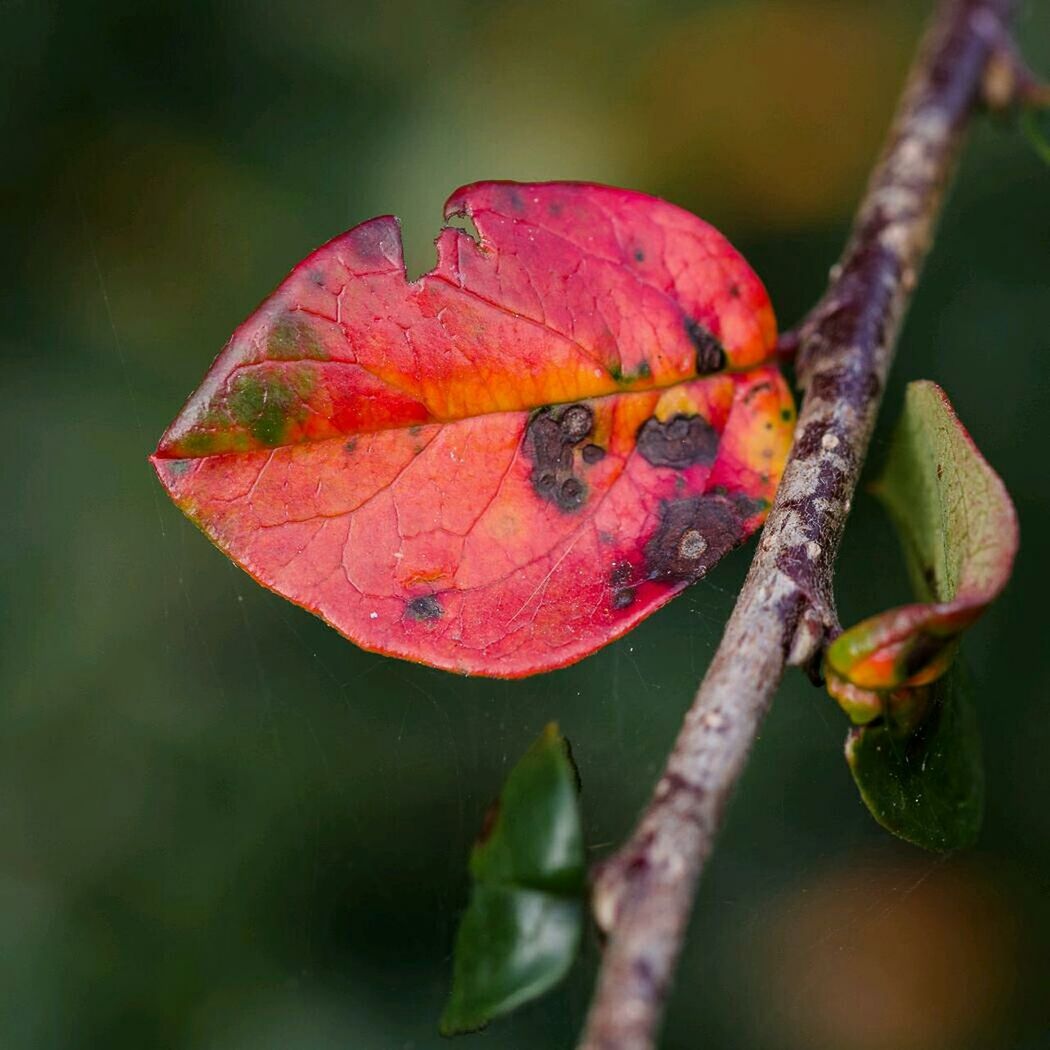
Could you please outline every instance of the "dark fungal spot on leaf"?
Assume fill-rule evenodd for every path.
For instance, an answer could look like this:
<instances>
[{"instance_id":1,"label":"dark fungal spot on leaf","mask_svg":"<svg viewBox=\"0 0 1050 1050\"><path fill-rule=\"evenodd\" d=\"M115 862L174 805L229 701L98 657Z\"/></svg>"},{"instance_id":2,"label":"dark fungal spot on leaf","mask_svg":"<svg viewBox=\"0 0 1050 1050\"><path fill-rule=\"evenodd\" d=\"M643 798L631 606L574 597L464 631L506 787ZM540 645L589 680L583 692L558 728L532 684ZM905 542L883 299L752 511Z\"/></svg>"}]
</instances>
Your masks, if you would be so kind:
<instances>
[{"instance_id":1,"label":"dark fungal spot on leaf","mask_svg":"<svg viewBox=\"0 0 1050 1050\"><path fill-rule=\"evenodd\" d=\"M593 410L586 404L576 403L557 409L546 408L535 412L526 429L525 450L534 463L531 478L534 491L542 498L568 512L578 509L586 501L586 487L582 479L575 474L575 447L585 440L593 428Z\"/></svg>"},{"instance_id":2,"label":"dark fungal spot on leaf","mask_svg":"<svg viewBox=\"0 0 1050 1050\"><path fill-rule=\"evenodd\" d=\"M645 258L645 251L639 247L634 249L633 254L634 260L639 263L644 262Z\"/></svg>"},{"instance_id":3,"label":"dark fungal spot on leaf","mask_svg":"<svg viewBox=\"0 0 1050 1050\"><path fill-rule=\"evenodd\" d=\"M645 547L646 569L650 578L677 581L691 581L701 578L721 557L740 543L743 537L741 521L730 497L712 495L663 502L660 509L660 525Z\"/></svg>"},{"instance_id":4,"label":"dark fungal spot on leaf","mask_svg":"<svg viewBox=\"0 0 1050 1050\"><path fill-rule=\"evenodd\" d=\"M635 600L635 588L629 585L633 572L631 563L625 560L614 564L609 577L612 590L612 607L617 610L621 610L630 606Z\"/></svg>"},{"instance_id":5,"label":"dark fungal spot on leaf","mask_svg":"<svg viewBox=\"0 0 1050 1050\"><path fill-rule=\"evenodd\" d=\"M721 343L707 327L695 320L687 318L685 324L686 331L696 350L696 374L701 375L707 375L722 370L726 364L726 357L724 349Z\"/></svg>"},{"instance_id":6,"label":"dark fungal spot on leaf","mask_svg":"<svg viewBox=\"0 0 1050 1050\"><path fill-rule=\"evenodd\" d=\"M344 449L347 453L351 453L355 452L358 446L358 437L351 437L344 443Z\"/></svg>"},{"instance_id":7,"label":"dark fungal spot on leaf","mask_svg":"<svg viewBox=\"0 0 1050 1050\"><path fill-rule=\"evenodd\" d=\"M680 469L696 464L713 462L717 453L720 439L717 431L700 415L678 415L664 423L652 416L643 424L638 433L637 442L638 451L649 464Z\"/></svg>"},{"instance_id":8,"label":"dark fungal spot on leaf","mask_svg":"<svg viewBox=\"0 0 1050 1050\"><path fill-rule=\"evenodd\" d=\"M592 465L602 460L606 454L605 449L598 445L594 444L589 444L584 447L582 451L582 457L587 464Z\"/></svg>"},{"instance_id":9,"label":"dark fungal spot on leaf","mask_svg":"<svg viewBox=\"0 0 1050 1050\"><path fill-rule=\"evenodd\" d=\"M574 476L566 479L562 484L559 493L558 504L567 509L576 507L582 502L584 493L583 484Z\"/></svg>"},{"instance_id":10,"label":"dark fungal spot on leaf","mask_svg":"<svg viewBox=\"0 0 1050 1050\"><path fill-rule=\"evenodd\" d=\"M431 621L439 618L444 614L444 610L437 596L432 594L418 596L407 603L405 611L407 617L417 621Z\"/></svg>"},{"instance_id":11,"label":"dark fungal spot on leaf","mask_svg":"<svg viewBox=\"0 0 1050 1050\"><path fill-rule=\"evenodd\" d=\"M741 294L740 286L734 282L728 285L727 290L728 296L733 299L738 299Z\"/></svg>"},{"instance_id":12,"label":"dark fungal spot on leaf","mask_svg":"<svg viewBox=\"0 0 1050 1050\"><path fill-rule=\"evenodd\" d=\"M560 429L565 439L574 443L579 441L589 433L593 424L593 414L590 408L581 404L569 405L562 413L559 422Z\"/></svg>"}]
</instances>

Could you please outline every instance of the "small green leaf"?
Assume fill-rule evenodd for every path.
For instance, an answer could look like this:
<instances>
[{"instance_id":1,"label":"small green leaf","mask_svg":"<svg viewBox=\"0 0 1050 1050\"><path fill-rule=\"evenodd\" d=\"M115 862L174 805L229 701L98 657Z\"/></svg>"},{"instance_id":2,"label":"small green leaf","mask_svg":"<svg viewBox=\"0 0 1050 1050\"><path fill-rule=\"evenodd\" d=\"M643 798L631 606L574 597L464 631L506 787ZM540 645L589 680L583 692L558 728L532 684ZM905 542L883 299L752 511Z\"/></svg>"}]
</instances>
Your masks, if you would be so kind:
<instances>
[{"instance_id":1,"label":"small green leaf","mask_svg":"<svg viewBox=\"0 0 1050 1050\"><path fill-rule=\"evenodd\" d=\"M909 712L908 690L928 684L942 675L954 659L960 634L975 622L1006 585L1011 573L1018 542L1017 518L1005 486L980 453L956 415L943 391L934 383L923 381L908 386L904 413L895 433L885 471L875 488L897 528L919 602L879 613L846 630L828 648L824 666L829 690L856 723L863 724L876 718Z\"/></svg>"},{"instance_id":2,"label":"small green leaf","mask_svg":"<svg viewBox=\"0 0 1050 1050\"><path fill-rule=\"evenodd\" d=\"M577 955L584 921L585 861L578 805L578 780L566 742L552 722L512 770L471 855L472 894L456 938L452 992L439 1027L444 1036L473 1031L550 989L565 975Z\"/></svg>"},{"instance_id":3,"label":"small green leaf","mask_svg":"<svg viewBox=\"0 0 1050 1050\"><path fill-rule=\"evenodd\" d=\"M964 672L956 662L943 677L928 687L930 711L914 733L896 733L887 722L852 729L846 741L846 755L853 777L870 812L883 827L906 841L932 851L948 851L970 846L976 841L983 815L984 781L973 696Z\"/></svg>"},{"instance_id":4,"label":"small green leaf","mask_svg":"<svg viewBox=\"0 0 1050 1050\"><path fill-rule=\"evenodd\" d=\"M1042 107L1032 107L1023 111L1021 115L1021 126L1024 133L1035 152L1045 163L1050 164L1050 109Z\"/></svg>"},{"instance_id":5,"label":"small green leaf","mask_svg":"<svg viewBox=\"0 0 1050 1050\"><path fill-rule=\"evenodd\" d=\"M1009 577L1018 542L1016 514L1003 482L990 466L955 413L945 392L932 381L915 381L907 387L904 412L895 433L885 470L875 489L898 529L916 593L922 600L938 602L958 601L962 596L976 595L986 604L1000 593Z\"/></svg>"}]
</instances>

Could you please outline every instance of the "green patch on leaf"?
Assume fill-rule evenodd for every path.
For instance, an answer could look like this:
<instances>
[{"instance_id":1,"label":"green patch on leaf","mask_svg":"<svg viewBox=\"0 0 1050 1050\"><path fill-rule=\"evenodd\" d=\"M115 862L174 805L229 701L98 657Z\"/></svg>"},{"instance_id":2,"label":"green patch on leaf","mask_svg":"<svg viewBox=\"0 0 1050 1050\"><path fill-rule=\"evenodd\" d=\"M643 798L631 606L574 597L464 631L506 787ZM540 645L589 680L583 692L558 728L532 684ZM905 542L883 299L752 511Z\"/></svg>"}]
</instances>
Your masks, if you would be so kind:
<instances>
[{"instance_id":1,"label":"green patch on leaf","mask_svg":"<svg viewBox=\"0 0 1050 1050\"><path fill-rule=\"evenodd\" d=\"M286 442L288 425L299 421L303 413L303 398L308 395L313 383L313 377L305 368L288 377L269 372L243 373L235 377L231 385L227 405L233 422L247 429L256 441L265 446L276 446Z\"/></svg>"},{"instance_id":2,"label":"green patch on leaf","mask_svg":"<svg viewBox=\"0 0 1050 1050\"><path fill-rule=\"evenodd\" d=\"M625 372L618 364L610 366L608 371L611 378L620 385L626 387L651 379L652 375L652 370L648 361L642 360L634 371Z\"/></svg>"},{"instance_id":3,"label":"green patch on leaf","mask_svg":"<svg viewBox=\"0 0 1050 1050\"><path fill-rule=\"evenodd\" d=\"M584 921L585 862L578 806L578 780L567 746L556 725L551 723L512 770L469 861L473 884L469 905L461 921L456 940L452 992L439 1026L443 1035L473 1031L550 989L562 979L577 955Z\"/></svg>"},{"instance_id":4,"label":"green patch on leaf","mask_svg":"<svg viewBox=\"0 0 1050 1050\"><path fill-rule=\"evenodd\" d=\"M268 357L272 360L327 359L328 355L320 341L313 323L306 317L300 314L288 313L278 319L270 330L267 342Z\"/></svg>"},{"instance_id":5,"label":"green patch on leaf","mask_svg":"<svg viewBox=\"0 0 1050 1050\"><path fill-rule=\"evenodd\" d=\"M896 836L928 850L949 851L974 845L980 829L984 805L984 779L973 695L963 669L956 662L944 676L928 687L929 713L913 733L895 731L888 722L855 728L849 733L846 746L846 759L865 804L878 822Z\"/></svg>"}]
</instances>

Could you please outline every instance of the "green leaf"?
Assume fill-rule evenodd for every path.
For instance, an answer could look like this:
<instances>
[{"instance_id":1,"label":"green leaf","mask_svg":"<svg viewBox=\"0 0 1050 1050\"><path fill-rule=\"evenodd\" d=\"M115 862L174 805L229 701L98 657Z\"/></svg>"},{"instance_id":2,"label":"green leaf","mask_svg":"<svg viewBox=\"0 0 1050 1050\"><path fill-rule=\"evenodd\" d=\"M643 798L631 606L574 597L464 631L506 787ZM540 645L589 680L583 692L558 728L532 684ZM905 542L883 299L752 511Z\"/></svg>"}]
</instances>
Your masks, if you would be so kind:
<instances>
[{"instance_id":1,"label":"green leaf","mask_svg":"<svg viewBox=\"0 0 1050 1050\"><path fill-rule=\"evenodd\" d=\"M927 600L947 603L975 593L986 603L999 594L1009 577L1018 541L1015 509L1000 478L988 464L955 413L944 391L932 381L915 381L907 387L904 412L895 433L883 476L874 488L898 529L917 596Z\"/></svg>"},{"instance_id":2,"label":"green leaf","mask_svg":"<svg viewBox=\"0 0 1050 1050\"><path fill-rule=\"evenodd\" d=\"M964 671L955 663L946 675L928 687L930 712L914 733L896 733L887 722L852 729L846 743L846 758L865 804L878 822L895 835L918 846L935 851L948 851L972 845L976 840L983 816L984 780L973 696Z\"/></svg>"},{"instance_id":3,"label":"green leaf","mask_svg":"<svg viewBox=\"0 0 1050 1050\"><path fill-rule=\"evenodd\" d=\"M824 668L829 690L856 723L863 724L881 716L915 722L909 690L929 684L943 674L954 658L961 633L975 622L1002 590L1010 576L1018 542L1017 518L1005 486L980 453L956 415L943 391L934 383L923 381L908 385L904 413L895 433L885 471L875 489L897 527L914 587L921 601L879 613L844 631L827 649Z\"/></svg>"},{"instance_id":4,"label":"green leaf","mask_svg":"<svg viewBox=\"0 0 1050 1050\"><path fill-rule=\"evenodd\" d=\"M921 601L872 616L842 633L827 649L824 666L828 689L855 723L867 727L850 735L846 754L864 801L881 824L902 837L931 849L951 850L973 842L980 822L982 782L972 703L960 690L961 672L951 671L961 635L1000 593L1010 577L1018 541L1016 514L1004 485L980 453L953 410L944 392L934 383L923 381L908 386L903 416L895 432L887 464L876 490L898 530L914 587Z\"/></svg>"},{"instance_id":5,"label":"green leaf","mask_svg":"<svg viewBox=\"0 0 1050 1050\"><path fill-rule=\"evenodd\" d=\"M446 1036L475 1030L545 992L563 978L578 953L584 921L585 861L578 805L578 780L566 741L552 722L512 770L469 859L473 883L470 902L460 924L455 945L452 992L439 1027Z\"/></svg>"}]
</instances>

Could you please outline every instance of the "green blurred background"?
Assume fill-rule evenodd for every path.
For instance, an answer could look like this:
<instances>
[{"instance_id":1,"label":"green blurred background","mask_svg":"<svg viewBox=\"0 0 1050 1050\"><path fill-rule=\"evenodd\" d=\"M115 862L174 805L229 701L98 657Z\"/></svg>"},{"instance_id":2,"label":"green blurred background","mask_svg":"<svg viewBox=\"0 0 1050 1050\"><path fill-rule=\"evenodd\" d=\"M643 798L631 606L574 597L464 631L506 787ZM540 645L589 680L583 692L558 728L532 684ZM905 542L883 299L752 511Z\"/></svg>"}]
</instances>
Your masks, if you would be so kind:
<instances>
[{"instance_id":1,"label":"green blurred background","mask_svg":"<svg viewBox=\"0 0 1050 1050\"><path fill-rule=\"evenodd\" d=\"M296 261L332 235L379 212L402 216L411 273L430 268L443 198L459 184L483 178L592 179L661 194L719 224L765 278L783 323L794 321L820 292L893 105L926 4L837 0L515 2L284 0L58 2L2 0L0 28L4 467L0 700L0 1047L208 1050L420 1050L435 1046L470 840L505 771L549 719L560 720L581 766L587 842L597 858L624 836L646 796L715 643L750 554L746 550L620 643L569 670L517 683L468 680L363 653L229 564L165 501L145 456L232 329ZM1033 1050L1050 1047L1050 844L1047 615L1050 495L1042 428L1050 413L1050 173L1010 127L984 122L975 132L903 339L872 461L878 461L908 378L940 381L1018 503L1023 537L1015 581L965 647L978 684L990 790L986 827L978 850L944 860L893 842L863 811L841 756L846 719L796 673L782 687L704 883L669 1014L664 1047L766 1050ZM838 580L844 620L906 598L906 578L889 528L870 496L857 497ZM472 1039L489 1047L570 1047L584 1016L598 952L594 942L566 987ZM1050 18L1042 0L1029 0L1019 34L1031 61L1050 71Z\"/></svg>"}]
</instances>

